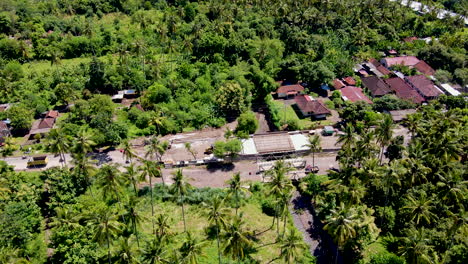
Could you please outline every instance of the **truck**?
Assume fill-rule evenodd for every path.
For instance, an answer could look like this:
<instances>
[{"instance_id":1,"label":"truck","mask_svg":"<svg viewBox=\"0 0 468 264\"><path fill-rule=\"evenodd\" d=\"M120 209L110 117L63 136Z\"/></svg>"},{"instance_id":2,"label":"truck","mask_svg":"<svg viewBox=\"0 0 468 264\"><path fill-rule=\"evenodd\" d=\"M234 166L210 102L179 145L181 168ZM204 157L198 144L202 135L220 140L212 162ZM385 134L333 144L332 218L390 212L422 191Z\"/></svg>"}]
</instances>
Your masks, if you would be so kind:
<instances>
[{"instance_id":1,"label":"truck","mask_svg":"<svg viewBox=\"0 0 468 264\"><path fill-rule=\"evenodd\" d=\"M46 166L48 163L48 159L47 155L37 155L39 156L34 156L30 158L30 159L27 163L27 167L35 167Z\"/></svg>"}]
</instances>

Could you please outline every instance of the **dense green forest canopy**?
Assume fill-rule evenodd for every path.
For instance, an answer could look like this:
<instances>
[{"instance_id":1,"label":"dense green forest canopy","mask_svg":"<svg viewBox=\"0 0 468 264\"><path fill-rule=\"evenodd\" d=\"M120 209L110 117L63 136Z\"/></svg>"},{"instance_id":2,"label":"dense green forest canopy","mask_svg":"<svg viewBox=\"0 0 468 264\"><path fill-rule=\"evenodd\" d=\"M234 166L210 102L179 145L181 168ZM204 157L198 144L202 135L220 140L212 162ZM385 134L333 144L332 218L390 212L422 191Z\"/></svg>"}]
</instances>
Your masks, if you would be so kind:
<instances>
[{"instance_id":1,"label":"dense green forest canopy","mask_svg":"<svg viewBox=\"0 0 468 264\"><path fill-rule=\"evenodd\" d=\"M363 59L381 56L376 52L393 48L402 53L418 55L436 69L447 79L463 84L468 84L468 73L464 65L468 39L462 20L455 18L438 19L431 14L420 16L409 9L390 1L267 1L103 1L99 0L81 1L7 1L0 2L0 103L18 103L24 110L11 113L9 117L20 119L18 129L28 129L32 117L56 106L72 103L83 106L82 99L87 100L98 94L111 94L123 89L134 89L142 94L141 105L150 112L142 113L134 110L116 121L115 127L128 127L127 121L140 128L137 134L146 135L158 131L163 134L212 126L217 127L248 109L252 102L261 102L276 86L275 80L301 80L313 88L334 78L351 74L353 65ZM428 44L422 40L407 44L401 40L409 36L438 38L437 42ZM65 121L69 127L87 121L76 116ZM100 135L99 143L112 143L113 135ZM99 124L90 124L92 129L99 130ZM104 115L91 110L90 115ZM71 135L77 134L76 129L71 129Z\"/></svg>"}]
</instances>

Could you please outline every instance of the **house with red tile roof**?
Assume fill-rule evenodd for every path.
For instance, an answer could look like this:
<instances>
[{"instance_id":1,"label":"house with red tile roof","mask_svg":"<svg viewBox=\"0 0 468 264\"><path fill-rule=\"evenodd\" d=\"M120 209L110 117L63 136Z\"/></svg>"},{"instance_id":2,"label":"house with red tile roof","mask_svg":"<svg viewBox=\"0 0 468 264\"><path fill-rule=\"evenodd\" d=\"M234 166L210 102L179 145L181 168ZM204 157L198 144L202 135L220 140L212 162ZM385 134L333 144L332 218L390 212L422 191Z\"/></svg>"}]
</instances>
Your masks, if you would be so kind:
<instances>
[{"instance_id":1,"label":"house with red tile roof","mask_svg":"<svg viewBox=\"0 0 468 264\"><path fill-rule=\"evenodd\" d=\"M435 74L435 70L431 67L424 61L420 60L417 64L416 63L413 67L417 69L417 70L423 74L431 76Z\"/></svg>"},{"instance_id":2,"label":"house with red tile roof","mask_svg":"<svg viewBox=\"0 0 468 264\"><path fill-rule=\"evenodd\" d=\"M325 119L327 115L331 114L331 112L325 105L322 101L314 99L308 95L299 95L295 97L295 101L299 109L304 117L307 117L312 116L316 119Z\"/></svg>"},{"instance_id":3,"label":"house with red tile roof","mask_svg":"<svg viewBox=\"0 0 468 264\"><path fill-rule=\"evenodd\" d=\"M373 102L363 93L361 88L353 86L346 86L340 90L342 97L344 101L348 101L352 102L363 101L372 104Z\"/></svg>"},{"instance_id":4,"label":"house with red tile roof","mask_svg":"<svg viewBox=\"0 0 468 264\"><path fill-rule=\"evenodd\" d=\"M278 88L276 92L279 99L280 98L289 98L294 97L299 94L300 94L304 91L304 87L302 85L298 84L295 84L291 85L283 85Z\"/></svg>"},{"instance_id":5,"label":"house with red tile roof","mask_svg":"<svg viewBox=\"0 0 468 264\"><path fill-rule=\"evenodd\" d=\"M383 80L376 76L370 76L361 79L363 84L370 92L374 97L379 97L387 94L392 92L390 88L388 86Z\"/></svg>"},{"instance_id":6,"label":"house with red tile roof","mask_svg":"<svg viewBox=\"0 0 468 264\"><path fill-rule=\"evenodd\" d=\"M355 86L356 84L356 82L354 78L350 76L343 78L344 83L349 86Z\"/></svg>"},{"instance_id":7,"label":"house with red tile roof","mask_svg":"<svg viewBox=\"0 0 468 264\"><path fill-rule=\"evenodd\" d=\"M333 87L336 89L334 90L338 90L346 86L340 79L334 79L333 82Z\"/></svg>"},{"instance_id":8,"label":"house with red tile roof","mask_svg":"<svg viewBox=\"0 0 468 264\"><path fill-rule=\"evenodd\" d=\"M414 103L419 104L423 103L425 100L417 91L417 90L412 87L408 84L402 79L398 77L394 77L392 78L386 79L385 81L392 90L396 95L399 99L410 101Z\"/></svg>"},{"instance_id":9,"label":"house with red tile roof","mask_svg":"<svg viewBox=\"0 0 468 264\"><path fill-rule=\"evenodd\" d=\"M399 57L385 58L381 60L381 62L384 66L388 68L394 65L414 66L415 65L420 61L417 57L413 56L401 56Z\"/></svg>"},{"instance_id":10,"label":"house with red tile roof","mask_svg":"<svg viewBox=\"0 0 468 264\"><path fill-rule=\"evenodd\" d=\"M44 118L57 118L59 116L59 112L54 110L50 110L48 111L44 113L43 112Z\"/></svg>"},{"instance_id":11,"label":"house with red tile roof","mask_svg":"<svg viewBox=\"0 0 468 264\"><path fill-rule=\"evenodd\" d=\"M435 99L436 98L442 94L444 93L438 89L430 79L429 79L424 75L417 75L415 76L409 76L405 77L406 80L410 86L417 90L419 94L427 100Z\"/></svg>"}]
</instances>

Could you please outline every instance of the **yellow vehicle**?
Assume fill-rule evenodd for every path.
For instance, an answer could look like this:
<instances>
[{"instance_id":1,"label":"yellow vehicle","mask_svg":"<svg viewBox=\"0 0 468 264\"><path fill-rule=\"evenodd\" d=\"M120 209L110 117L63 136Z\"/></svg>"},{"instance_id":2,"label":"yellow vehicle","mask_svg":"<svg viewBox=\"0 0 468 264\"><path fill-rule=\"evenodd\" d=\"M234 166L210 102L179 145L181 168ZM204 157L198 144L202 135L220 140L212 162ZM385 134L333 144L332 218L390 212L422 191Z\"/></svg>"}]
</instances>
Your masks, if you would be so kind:
<instances>
[{"instance_id":1,"label":"yellow vehicle","mask_svg":"<svg viewBox=\"0 0 468 264\"><path fill-rule=\"evenodd\" d=\"M33 167L46 166L48 162L48 158L47 155L41 155L32 157L31 158L27 163L27 167Z\"/></svg>"}]
</instances>

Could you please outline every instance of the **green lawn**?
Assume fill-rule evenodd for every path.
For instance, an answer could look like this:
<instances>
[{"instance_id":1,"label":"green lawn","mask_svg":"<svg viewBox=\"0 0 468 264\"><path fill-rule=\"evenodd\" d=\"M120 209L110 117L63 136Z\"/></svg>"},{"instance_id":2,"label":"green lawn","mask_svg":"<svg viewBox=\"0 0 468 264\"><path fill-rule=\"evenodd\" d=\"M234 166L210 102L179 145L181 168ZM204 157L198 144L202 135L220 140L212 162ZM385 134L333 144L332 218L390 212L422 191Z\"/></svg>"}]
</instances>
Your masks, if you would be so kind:
<instances>
[{"instance_id":1,"label":"green lawn","mask_svg":"<svg viewBox=\"0 0 468 264\"><path fill-rule=\"evenodd\" d=\"M314 125L314 122L309 118L302 118L304 119L299 118L296 112L293 107L289 105L285 105L282 101L274 101L274 103L279 111L279 115L281 124L285 124L287 121L291 119L298 120L300 128L301 129L307 129Z\"/></svg>"},{"instance_id":2,"label":"green lawn","mask_svg":"<svg viewBox=\"0 0 468 264\"><path fill-rule=\"evenodd\" d=\"M87 57L89 58L82 58L64 59L60 60L59 64L55 65L51 65L50 61L35 61L27 63L22 64L23 71L27 74L38 73L38 74L42 72L51 70L53 68L62 67L72 65L77 65L81 63L87 63L91 61L91 58Z\"/></svg>"}]
</instances>

